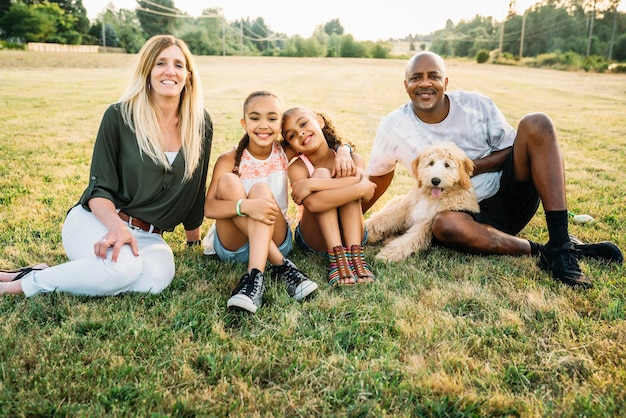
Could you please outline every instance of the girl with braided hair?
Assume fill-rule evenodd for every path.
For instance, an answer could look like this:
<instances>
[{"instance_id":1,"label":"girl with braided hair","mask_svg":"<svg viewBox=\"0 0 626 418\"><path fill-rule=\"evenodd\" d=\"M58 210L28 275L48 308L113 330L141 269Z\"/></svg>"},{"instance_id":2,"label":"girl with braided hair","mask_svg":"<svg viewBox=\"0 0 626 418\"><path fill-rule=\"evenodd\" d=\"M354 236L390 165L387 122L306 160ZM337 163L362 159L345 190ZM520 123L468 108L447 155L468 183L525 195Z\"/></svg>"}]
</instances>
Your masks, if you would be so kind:
<instances>
[{"instance_id":1,"label":"girl with braided hair","mask_svg":"<svg viewBox=\"0 0 626 418\"><path fill-rule=\"evenodd\" d=\"M283 115L282 134L285 141L297 152L302 154L290 165L288 174L292 187L292 197L296 204L303 206L302 216L295 230L295 241L301 248L315 252L327 253L329 257L328 282L331 286L373 282L375 278L364 258L363 243L367 240L361 206L361 199L368 201L373 195L376 187L365 174L365 165L362 157L355 152L351 156L357 168L355 175L340 178L333 175L331 170L336 160L335 148L337 143L343 140L327 116L302 107L288 109Z\"/></svg>"},{"instance_id":2,"label":"girl with braided hair","mask_svg":"<svg viewBox=\"0 0 626 418\"><path fill-rule=\"evenodd\" d=\"M282 114L281 101L275 94L265 91L255 91L244 100L243 117L240 122L245 132L237 147L221 154L216 161L205 201L205 217L216 220L204 240L205 254L216 254L221 260L247 263L248 268L227 303L227 307L254 313L261 306L264 289L264 273L267 262L271 263L270 274L284 281L289 295L296 301L303 300L317 289L317 284L310 280L286 257L293 247L291 230L287 219L288 199L287 169L290 159L297 155L292 149L285 150L279 140ZM350 159L349 151L342 151ZM342 163L346 166L346 157Z\"/></svg>"}]
</instances>

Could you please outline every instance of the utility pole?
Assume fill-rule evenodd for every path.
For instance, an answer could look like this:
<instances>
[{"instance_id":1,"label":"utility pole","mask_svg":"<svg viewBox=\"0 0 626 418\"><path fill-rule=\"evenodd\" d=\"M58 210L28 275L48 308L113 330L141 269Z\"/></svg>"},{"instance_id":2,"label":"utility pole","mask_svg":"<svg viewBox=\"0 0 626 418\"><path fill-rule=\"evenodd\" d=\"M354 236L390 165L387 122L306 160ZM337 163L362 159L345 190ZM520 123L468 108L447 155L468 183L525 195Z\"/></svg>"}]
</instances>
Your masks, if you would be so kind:
<instances>
[{"instance_id":1,"label":"utility pole","mask_svg":"<svg viewBox=\"0 0 626 418\"><path fill-rule=\"evenodd\" d=\"M593 32L595 17L596 4L597 0L592 0L592 6L593 4L589 33L588 41L587 46L586 57L590 56L591 49L591 45Z\"/></svg>"},{"instance_id":2,"label":"utility pole","mask_svg":"<svg viewBox=\"0 0 626 418\"><path fill-rule=\"evenodd\" d=\"M509 3L507 14L504 18L501 25L500 39L499 40L498 58L501 58L502 54L503 44L505 25L505 22L509 16L510 16L515 13L516 1L517 0L510 0Z\"/></svg>"},{"instance_id":3,"label":"utility pole","mask_svg":"<svg viewBox=\"0 0 626 418\"><path fill-rule=\"evenodd\" d=\"M501 25L500 34L499 45L498 54L498 58L499 60L502 56L503 43L505 24L505 20L504 18Z\"/></svg>"},{"instance_id":4,"label":"utility pole","mask_svg":"<svg viewBox=\"0 0 626 418\"><path fill-rule=\"evenodd\" d=\"M617 2L614 7L613 25L612 30L611 38L609 48L608 60L609 62L612 60L612 56L614 41L616 31L617 21L618 12L617 7Z\"/></svg>"},{"instance_id":5,"label":"utility pole","mask_svg":"<svg viewBox=\"0 0 626 418\"><path fill-rule=\"evenodd\" d=\"M105 18L103 13L102 18L102 38L103 52L106 53L106 39L105 22Z\"/></svg>"},{"instance_id":6,"label":"utility pole","mask_svg":"<svg viewBox=\"0 0 626 418\"><path fill-rule=\"evenodd\" d=\"M519 43L519 58L520 60L525 57L524 56L524 33L526 30L526 10L524 10L524 16L522 16L522 34Z\"/></svg>"}]
</instances>

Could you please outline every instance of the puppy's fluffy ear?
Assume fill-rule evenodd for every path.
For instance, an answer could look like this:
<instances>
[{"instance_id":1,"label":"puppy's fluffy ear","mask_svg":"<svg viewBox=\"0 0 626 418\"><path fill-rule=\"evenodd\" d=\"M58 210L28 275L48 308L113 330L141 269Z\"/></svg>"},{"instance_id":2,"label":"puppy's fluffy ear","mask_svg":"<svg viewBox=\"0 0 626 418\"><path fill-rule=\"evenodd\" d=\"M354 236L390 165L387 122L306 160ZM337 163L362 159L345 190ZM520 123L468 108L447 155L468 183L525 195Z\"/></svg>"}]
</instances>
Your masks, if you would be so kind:
<instances>
[{"instance_id":1,"label":"puppy's fluffy ear","mask_svg":"<svg viewBox=\"0 0 626 418\"><path fill-rule=\"evenodd\" d=\"M471 176L473 173L474 168L474 164L472 160L466 156L464 156L462 162L461 166L459 168L460 172L459 174L460 180L460 184L463 189L469 189L471 186Z\"/></svg>"},{"instance_id":2,"label":"puppy's fluffy ear","mask_svg":"<svg viewBox=\"0 0 626 418\"><path fill-rule=\"evenodd\" d=\"M418 173L418 169L421 158L423 154L424 153L420 154L413 160L411 168L412 168L412 173L415 179L417 179L418 183L418 187L422 187L421 181L419 178Z\"/></svg>"}]
</instances>

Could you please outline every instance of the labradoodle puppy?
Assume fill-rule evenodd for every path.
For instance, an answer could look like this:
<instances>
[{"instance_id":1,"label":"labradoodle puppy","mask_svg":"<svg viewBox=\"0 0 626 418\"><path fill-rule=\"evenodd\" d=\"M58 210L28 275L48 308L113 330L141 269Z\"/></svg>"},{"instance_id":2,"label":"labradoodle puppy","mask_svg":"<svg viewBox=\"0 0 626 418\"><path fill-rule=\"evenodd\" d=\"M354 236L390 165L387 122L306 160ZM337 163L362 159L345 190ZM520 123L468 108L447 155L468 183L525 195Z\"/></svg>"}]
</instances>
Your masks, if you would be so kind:
<instances>
[{"instance_id":1,"label":"labradoodle puppy","mask_svg":"<svg viewBox=\"0 0 626 418\"><path fill-rule=\"evenodd\" d=\"M412 167L416 183L405 196L395 196L378 212L372 214L365 222L369 237L368 242L373 243L387 238L382 250L376 255L377 259L388 261L400 261L414 253L429 248L432 238L432 223L436 214L443 211L453 210L479 212L479 205L470 179L474 167L473 163L458 146L450 142L434 144L423 150L413 162Z\"/></svg>"}]
</instances>

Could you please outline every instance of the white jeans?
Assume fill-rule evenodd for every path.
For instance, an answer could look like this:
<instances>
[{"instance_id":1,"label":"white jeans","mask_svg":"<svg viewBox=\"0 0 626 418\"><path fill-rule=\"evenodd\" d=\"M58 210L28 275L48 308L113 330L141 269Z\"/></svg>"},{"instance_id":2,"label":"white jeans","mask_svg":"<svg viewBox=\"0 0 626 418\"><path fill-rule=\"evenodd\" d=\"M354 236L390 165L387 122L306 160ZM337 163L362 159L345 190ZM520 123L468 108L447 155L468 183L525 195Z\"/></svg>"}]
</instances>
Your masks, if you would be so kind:
<instances>
[{"instance_id":1,"label":"white jeans","mask_svg":"<svg viewBox=\"0 0 626 418\"><path fill-rule=\"evenodd\" d=\"M69 262L38 271L34 271L25 276L21 282L24 294L29 297L41 293L56 291L81 295L100 296L116 295L125 292L142 292L159 293L168 286L174 277L175 269L173 252L161 235L138 230L130 229L137 240L140 256L134 256L129 245L123 245L116 263L112 263L111 258L113 249L109 248L106 260L97 258L94 252L94 244L107 233L106 227L90 212L78 205L69 211L62 229L62 240Z\"/></svg>"}]
</instances>

